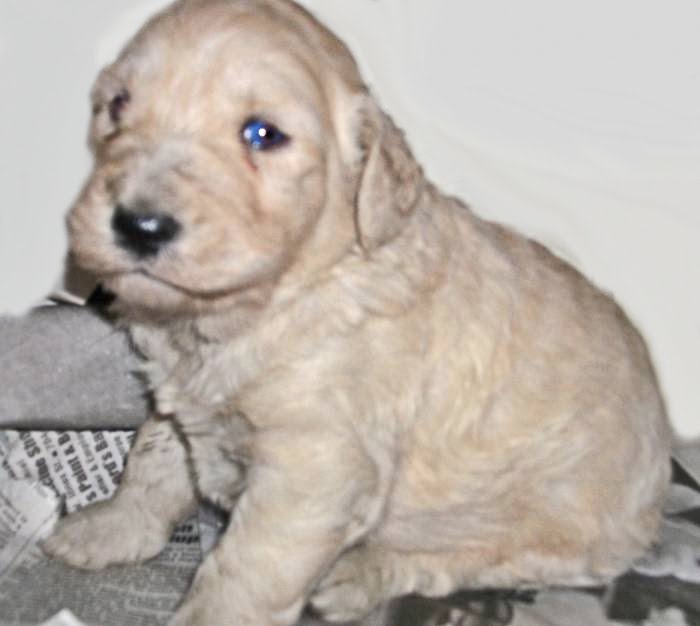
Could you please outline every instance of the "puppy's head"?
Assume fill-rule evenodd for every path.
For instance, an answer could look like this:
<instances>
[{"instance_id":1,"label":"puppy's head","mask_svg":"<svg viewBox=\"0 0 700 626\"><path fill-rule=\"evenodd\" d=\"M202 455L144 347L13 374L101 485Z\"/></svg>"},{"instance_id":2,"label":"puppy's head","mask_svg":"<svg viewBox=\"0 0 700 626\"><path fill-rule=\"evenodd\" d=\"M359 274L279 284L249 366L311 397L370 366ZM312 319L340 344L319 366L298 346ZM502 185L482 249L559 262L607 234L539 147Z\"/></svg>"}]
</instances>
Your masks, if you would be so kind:
<instances>
[{"instance_id":1,"label":"puppy's head","mask_svg":"<svg viewBox=\"0 0 700 626\"><path fill-rule=\"evenodd\" d=\"M285 0L181 0L149 22L114 62L101 73L94 88L90 144L96 160L94 170L68 218L71 252L79 265L97 275L128 309L172 315L191 315L264 299L285 274L318 270L346 253L357 240L368 249L391 239L414 204L421 176L399 132L374 105L345 46L299 7Z\"/></svg>"}]
</instances>

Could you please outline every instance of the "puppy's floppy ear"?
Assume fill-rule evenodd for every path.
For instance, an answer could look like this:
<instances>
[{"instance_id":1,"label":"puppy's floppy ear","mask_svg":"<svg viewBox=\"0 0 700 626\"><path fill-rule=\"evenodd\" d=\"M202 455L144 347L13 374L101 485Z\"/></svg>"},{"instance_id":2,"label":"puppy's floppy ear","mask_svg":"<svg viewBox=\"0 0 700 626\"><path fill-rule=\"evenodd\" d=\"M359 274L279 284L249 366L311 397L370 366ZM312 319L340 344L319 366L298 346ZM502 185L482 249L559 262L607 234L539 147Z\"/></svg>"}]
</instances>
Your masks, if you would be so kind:
<instances>
[{"instance_id":1,"label":"puppy's floppy ear","mask_svg":"<svg viewBox=\"0 0 700 626\"><path fill-rule=\"evenodd\" d=\"M423 171L413 156L402 131L397 128L389 116L381 110L371 97L365 95L363 104L359 109L356 139L362 149L355 206L355 219L358 241L365 250L371 251L395 237L402 229L409 216L413 213L425 184Z\"/></svg>"}]
</instances>

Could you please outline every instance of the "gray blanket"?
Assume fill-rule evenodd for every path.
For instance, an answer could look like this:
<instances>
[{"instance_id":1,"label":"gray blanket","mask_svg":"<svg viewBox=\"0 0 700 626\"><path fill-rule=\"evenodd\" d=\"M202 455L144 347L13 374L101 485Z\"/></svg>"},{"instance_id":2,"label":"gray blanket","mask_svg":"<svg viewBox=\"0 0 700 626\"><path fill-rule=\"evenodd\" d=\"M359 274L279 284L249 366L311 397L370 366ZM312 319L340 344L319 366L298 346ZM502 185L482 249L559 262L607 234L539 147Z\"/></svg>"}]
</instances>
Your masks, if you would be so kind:
<instances>
[{"instance_id":1,"label":"gray blanket","mask_svg":"<svg viewBox=\"0 0 700 626\"><path fill-rule=\"evenodd\" d=\"M118 329L90 308L70 305L58 305L39 308L24 317L0 316L0 429L117 429L134 428L143 423L148 411L148 404L138 372L140 361L130 346L126 333Z\"/></svg>"}]
</instances>

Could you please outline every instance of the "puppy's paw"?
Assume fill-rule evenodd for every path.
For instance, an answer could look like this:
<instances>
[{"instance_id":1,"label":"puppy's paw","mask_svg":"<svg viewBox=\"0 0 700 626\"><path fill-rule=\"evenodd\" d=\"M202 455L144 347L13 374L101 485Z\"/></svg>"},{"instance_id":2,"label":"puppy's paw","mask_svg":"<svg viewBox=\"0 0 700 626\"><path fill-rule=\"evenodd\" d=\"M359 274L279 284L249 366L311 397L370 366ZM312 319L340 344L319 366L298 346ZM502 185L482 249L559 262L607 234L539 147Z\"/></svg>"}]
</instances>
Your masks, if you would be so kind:
<instances>
[{"instance_id":1,"label":"puppy's paw","mask_svg":"<svg viewBox=\"0 0 700 626\"><path fill-rule=\"evenodd\" d=\"M209 594L203 594L199 597L190 597L181 605L166 626L273 626L273 622L267 620L263 617L252 619L248 616L239 615L240 607Z\"/></svg>"},{"instance_id":2,"label":"puppy's paw","mask_svg":"<svg viewBox=\"0 0 700 626\"><path fill-rule=\"evenodd\" d=\"M92 505L59 521L51 535L43 541L41 546L45 554L78 568L94 570L103 568L107 565L140 562L155 556L164 548L169 538L170 530L167 526L141 509L127 505L117 500L113 500Z\"/></svg>"},{"instance_id":3,"label":"puppy's paw","mask_svg":"<svg viewBox=\"0 0 700 626\"><path fill-rule=\"evenodd\" d=\"M343 555L321 582L310 598L310 605L323 619L333 622L343 622L359 620L365 617L381 602L385 599L382 587L382 574L380 564L372 562L367 552L361 549L355 549Z\"/></svg>"},{"instance_id":4,"label":"puppy's paw","mask_svg":"<svg viewBox=\"0 0 700 626\"><path fill-rule=\"evenodd\" d=\"M216 622L211 620L216 617L215 607L211 605L208 606L200 602L194 601L184 602L167 624L167 626L215 626ZM217 616L221 618L224 616Z\"/></svg>"},{"instance_id":5,"label":"puppy's paw","mask_svg":"<svg viewBox=\"0 0 700 626\"><path fill-rule=\"evenodd\" d=\"M208 555L198 569L187 595L166 626L283 626L296 624L304 605L304 597L285 599L283 591L273 587L264 587L265 576L249 569L239 570L240 564L234 553L229 553L220 545Z\"/></svg>"}]
</instances>

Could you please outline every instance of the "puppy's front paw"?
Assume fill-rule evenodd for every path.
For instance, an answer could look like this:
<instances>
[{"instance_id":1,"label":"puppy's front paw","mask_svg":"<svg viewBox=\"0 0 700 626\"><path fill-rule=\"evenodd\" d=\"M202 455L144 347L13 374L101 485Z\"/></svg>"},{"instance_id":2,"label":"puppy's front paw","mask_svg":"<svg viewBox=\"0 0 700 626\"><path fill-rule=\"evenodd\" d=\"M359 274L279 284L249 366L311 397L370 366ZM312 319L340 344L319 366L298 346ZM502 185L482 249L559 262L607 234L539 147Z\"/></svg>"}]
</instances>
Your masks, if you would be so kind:
<instances>
[{"instance_id":1,"label":"puppy's front paw","mask_svg":"<svg viewBox=\"0 0 700 626\"><path fill-rule=\"evenodd\" d=\"M237 622L228 622L231 612L220 606L219 602L207 602L198 599L194 600L190 600L182 605L168 623L167 626L223 626L227 624L239 623Z\"/></svg>"},{"instance_id":2,"label":"puppy's front paw","mask_svg":"<svg viewBox=\"0 0 700 626\"><path fill-rule=\"evenodd\" d=\"M269 581L264 574L257 575L251 570L239 570L240 563L235 555L224 550L221 543L207 556L199 568L186 597L166 626L289 626L296 623L304 604L304 597L285 599L284 589L269 585ZM246 577L252 573L251 579Z\"/></svg>"},{"instance_id":3,"label":"puppy's front paw","mask_svg":"<svg viewBox=\"0 0 700 626\"><path fill-rule=\"evenodd\" d=\"M268 626L263 620L252 621L245 619L244 614L248 606L238 594L238 590L235 585L235 578L230 581L227 570L232 571L231 564L222 563L216 549L204 559L197 572L187 595L167 625L168 626L250 626L254 625Z\"/></svg>"},{"instance_id":4,"label":"puppy's front paw","mask_svg":"<svg viewBox=\"0 0 700 626\"><path fill-rule=\"evenodd\" d=\"M382 577L380 568L366 561L367 552L361 549L354 549L342 556L322 581L310 599L310 605L323 619L333 622L345 622L359 620L365 617L384 599L382 591Z\"/></svg>"},{"instance_id":5,"label":"puppy's front paw","mask_svg":"<svg viewBox=\"0 0 700 626\"><path fill-rule=\"evenodd\" d=\"M100 569L111 564L131 563L144 561L158 554L165 546L169 538L170 530L167 526L141 509L131 506L117 499L92 505L59 521L52 534L42 542L42 549L47 556L59 559L72 566L84 569Z\"/></svg>"}]
</instances>

